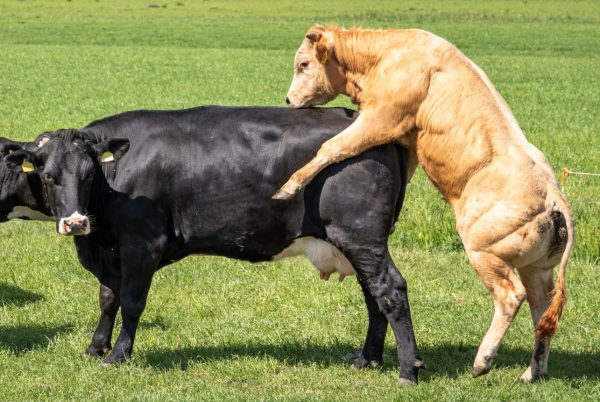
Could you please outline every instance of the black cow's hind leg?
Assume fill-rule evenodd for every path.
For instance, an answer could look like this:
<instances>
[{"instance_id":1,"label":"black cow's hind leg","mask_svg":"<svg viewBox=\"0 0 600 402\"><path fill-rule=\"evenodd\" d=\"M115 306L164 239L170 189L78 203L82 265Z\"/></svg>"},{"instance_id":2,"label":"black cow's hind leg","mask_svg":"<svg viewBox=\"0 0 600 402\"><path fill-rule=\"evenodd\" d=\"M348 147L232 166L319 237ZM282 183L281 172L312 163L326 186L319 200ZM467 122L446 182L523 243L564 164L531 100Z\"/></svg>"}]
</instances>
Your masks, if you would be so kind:
<instances>
[{"instance_id":1,"label":"black cow's hind leg","mask_svg":"<svg viewBox=\"0 0 600 402\"><path fill-rule=\"evenodd\" d=\"M385 316L381 311L377 303L363 282L359 279L358 281L362 289L367 307L369 321L367 335L363 349L358 351L357 355L353 357L353 367L358 368L379 368L383 363L383 355L384 343L387 330L388 322Z\"/></svg>"},{"instance_id":2,"label":"black cow's hind leg","mask_svg":"<svg viewBox=\"0 0 600 402\"><path fill-rule=\"evenodd\" d=\"M91 343L87 349L86 354L89 356L102 356L111 350L111 341L115 318L119 308L119 295L105 285L101 284L99 292L99 301L101 313L100 319L97 327L92 337Z\"/></svg>"},{"instance_id":3,"label":"black cow's hind leg","mask_svg":"<svg viewBox=\"0 0 600 402\"><path fill-rule=\"evenodd\" d=\"M362 247L357 248L351 247L342 251L348 257L361 281L372 296L392 327L397 343L397 350L400 367L400 373L399 384L418 383L418 371L423 365L416 343L411 318L407 290L407 283L394 264L387 248L380 250ZM371 345L377 345L376 341Z\"/></svg>"}]
</instances>

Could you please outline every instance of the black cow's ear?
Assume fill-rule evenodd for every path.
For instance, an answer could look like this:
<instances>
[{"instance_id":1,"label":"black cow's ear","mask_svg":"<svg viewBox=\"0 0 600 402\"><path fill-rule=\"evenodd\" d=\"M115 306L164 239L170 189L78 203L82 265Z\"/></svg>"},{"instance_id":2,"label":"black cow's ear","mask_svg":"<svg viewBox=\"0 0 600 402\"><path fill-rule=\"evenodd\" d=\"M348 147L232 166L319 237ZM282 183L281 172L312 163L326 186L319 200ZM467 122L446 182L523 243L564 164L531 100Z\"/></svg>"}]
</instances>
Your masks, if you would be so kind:
<instances>
[{"instance_id":1,"label":"black cow's ear","mask_svg":"<svg viewBox=\"0 0 600 402\"><path fill-rule=\"evenodd\" d=\"M11 142L7 142L7 143L0 144L0 157L4 157L18 150L22 149L21 145L16 143Z\"/></svg>"},{"instance_id":2,"label":"black cow's ear","mask_svg":"<svg viewBox=\"0 0 600 402\"><path fill-rule=\"evenodd\" d=\"M129 139L123 138L114 138L112 139L106 140L93 146L94 149L98 156L101 163L104 163L116 161L122 157L129 149L130 144Z\"/></svg>"},{"instance_id":3,"label":"black cow's ear","mask_svg":"<svg viewBox=\"0 0 600 402\"><path fill-rule=\"evenodd\" d=\"M11 153L10 153L4 157L4 161L8 169L21 173L29 173L34 172L37 168L41 166L41 162L39 158L32 153L24 149L20 149Z\"/></svg>"}]
</instances>

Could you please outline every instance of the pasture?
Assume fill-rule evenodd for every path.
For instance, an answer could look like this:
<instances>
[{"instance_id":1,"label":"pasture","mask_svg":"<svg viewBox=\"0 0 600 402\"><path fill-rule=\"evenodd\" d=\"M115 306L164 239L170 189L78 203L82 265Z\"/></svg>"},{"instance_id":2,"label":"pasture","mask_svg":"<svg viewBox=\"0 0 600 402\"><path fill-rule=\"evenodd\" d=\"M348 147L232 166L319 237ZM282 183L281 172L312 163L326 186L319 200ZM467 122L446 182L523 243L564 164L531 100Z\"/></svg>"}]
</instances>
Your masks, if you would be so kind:
<instances>
[{"instance_id":1,"label":"pasture","mask_svg":"<svg viewBox=\"0 0 600 402\"><path fill-rule=\"evenodd\" d=\"M363 345L368 315L356 279L322 281L306 260L297 258L269 264L254 264L214 257L191 257L158 271L138 333L132 362L119 367L101 368L98 360L83 357L98 317L97 280L79 265L70 239L57 235L53 223L15 221L0 225L0 400L83 399L183 400L187 399L472 400L600 400L600 177L569 176L566 189L576 220L576 247L566 276L569 300L551 347L548 378L530 386L518 381L528 364L534 336L528 306L524 303L501 347L492 372L482 378L471 379L471 364L493 314L493 301L468 264L455 230L452 212L420 169L407 189L406 202L391 240L392 256L407 281L417 341L428 369L422 370L418 387L397 388L398 365L392 332L388 332L383 370L352 370L343 355ZM529 140L544 152L559 177L563 168L600 173L600 3L593 1L516 1L398 2L389 0L296 2L156 0L106 1L0 0L0 136L28 141L45 130L82 126L100 117L132 109L174 109L206 104L282 106L291 79L293 54L312 23L370 27L419 27L447 38L484 69L512 109ZM351 106L348 99L340 98L329 106Z\"/></svg>"}]
</instances>

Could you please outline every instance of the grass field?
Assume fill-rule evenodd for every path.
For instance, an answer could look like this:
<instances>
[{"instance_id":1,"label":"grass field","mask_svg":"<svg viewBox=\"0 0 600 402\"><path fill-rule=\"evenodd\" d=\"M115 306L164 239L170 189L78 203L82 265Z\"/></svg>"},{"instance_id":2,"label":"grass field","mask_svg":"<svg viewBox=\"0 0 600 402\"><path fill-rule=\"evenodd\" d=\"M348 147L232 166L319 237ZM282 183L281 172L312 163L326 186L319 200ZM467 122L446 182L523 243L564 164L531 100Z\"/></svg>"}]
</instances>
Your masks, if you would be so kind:
<instances>
[{"instance_id":1,"label":"grass field","mask_svg":"<svg viewBox=\"0 0 600 402\"><path fill-rule=\"evenodd\" d=\"M0 225L0 400L69 399L128 399L151 400L209 399L472 400L600 400L600 177L569 176L566 188L577 222L576 251L568 272L569 301L552 348L548 379L530 386L517 381L529 360L534 338L528 309L525 305L504 341L493 371L484 378L470 379L471 363L493 314L492 300L469 266L455 230L453 214L420 170L408 188L407 199L391 242L394 259L408 281L417 340L429 369L422 372L419 387L397 388L398 365L391 331L387 338L385 367L380 371L352 371L342 356L363 344L367 313L356 280L320 282L317 273L303 258L256 265L221 258L192 257L158 272L141 325L132 362L109 370L82 356L97 321L97 281L78 264L71 241L57 235L52 224L19 221ZM97 118L130 109L148 108L167 109L209 104L282 106L291 77L293 55L307 28L315 22L370 27L420 27L451 40L486 71L513 110L528 138L546 154L558 175L563 168L600 173L600 3L593 1L473 1L408 3L392 1L138 1L0 1L0 136L30 140L42 131L81 126ZM340 98L331 105L351 106L347 99Z\"/></svg>"}]
</instances>

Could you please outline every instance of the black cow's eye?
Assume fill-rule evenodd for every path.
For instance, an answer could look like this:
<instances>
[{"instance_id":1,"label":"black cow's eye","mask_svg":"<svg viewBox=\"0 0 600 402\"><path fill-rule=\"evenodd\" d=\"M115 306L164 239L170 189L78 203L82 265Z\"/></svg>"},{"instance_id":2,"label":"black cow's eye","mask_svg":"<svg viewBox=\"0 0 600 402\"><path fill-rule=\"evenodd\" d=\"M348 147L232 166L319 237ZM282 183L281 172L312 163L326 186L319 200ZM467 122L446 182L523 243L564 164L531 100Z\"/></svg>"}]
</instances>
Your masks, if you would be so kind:
<instances>
[{"instance_id":1,"label":"black cow's eye","mask_svg":"<svg viewBox=\"0 0 600 402\"><path fill-rule=\"evenodd\" d=\"M50 174L49 173L45 173L44 175L44 179L49 182L51 183L55 182L55 178Z\"/></svg>"}]
</instances>

